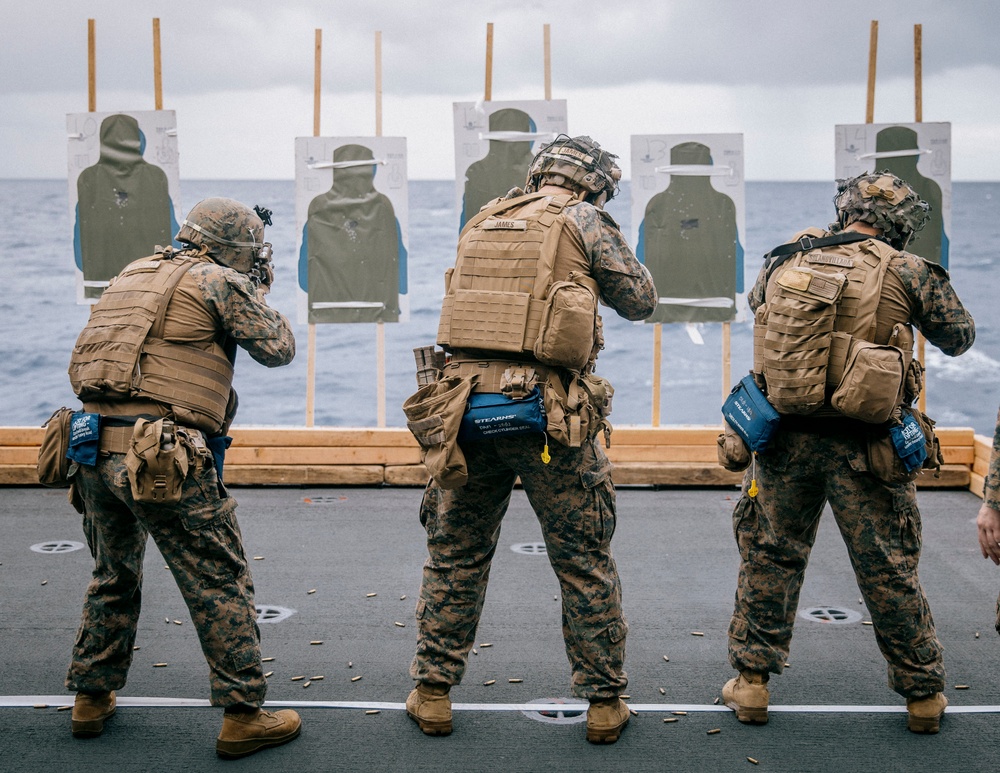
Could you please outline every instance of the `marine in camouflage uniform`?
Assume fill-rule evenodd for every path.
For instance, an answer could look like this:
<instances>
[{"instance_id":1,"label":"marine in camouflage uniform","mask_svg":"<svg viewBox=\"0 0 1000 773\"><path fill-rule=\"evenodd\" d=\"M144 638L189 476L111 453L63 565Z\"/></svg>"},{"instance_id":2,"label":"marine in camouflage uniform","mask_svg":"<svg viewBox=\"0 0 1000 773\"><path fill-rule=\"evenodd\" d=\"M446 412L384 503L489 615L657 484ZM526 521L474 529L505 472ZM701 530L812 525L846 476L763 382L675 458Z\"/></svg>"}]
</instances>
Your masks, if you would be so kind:
<instances>
[{"instance_id":1,"label":"marine in camouflage uniform","mask_svg":"<svg viewBox=\"0 0 1000 773\"><path fill-rule=\"evenodd\" d=\"M221 756L237 757L296 737L299 717L258 711L268 689L262 668L253 584L235 514L237 503L222 484L212 454L205 447L194 458L176 503L137 502L129 481L125 453L100 451L96 465L81 464L70 467L75 503L83 514L83 527L95 564L65 685L79 694L73 716L74 736L100 735L104 720L114 712L114 692L124 686L132 659L141 602L143 559L148 536L153 537L189 609L210 673L211 705L227 708L227 723L235 716L236 736L225 728L216 749ZM193 209L177 238L193 242L174 256L195 258L197 262L182 276L165 309L162 339L204 351L221 342L233 360L238 345L267 368L288 364L296 353L293 332L286 318L264 302L272 277L266 260L254 267L265 276L256 281L249 276L252 263L225 259L233 253L209 248L211 230L227 234L217 219L205 216L221 210L260 224L256 240L262 243L263 225L254 213L229 199L210 199ZM175 406L147 399L123 400L111 396L83 398L85 410L102 414L102 427L131 427L139 417L175 417ZM217 435L224 435L235 412L235 393L231 393L230 409ZM204 228L196 234L193 229L199 222ZM270 734L260 728L270 724Z\"/></svg>"},{"instance_id":2,"label":"marine in camouflage uniform","mask_svg":"<svg viewBox=\"0 0 1000 773\"><path fill-rule=\"evenodd\" d=\"M867 447L871 433L887 434L887 428L835 415L822 417L783 415L774 438L746 475L732 521L741 559L729 638L729 661L742 675L724 687L724 696L742 722L766 723L767 674L781 673L788 657L792 630L807 563L825 503L829 502L845 542L861 593L871 616L878 645L888 664L888 686L912 703L943 691L945 674L941 646L917 571L921 545L921 525L914 482L890 486L869 471ZM894 323L910 323L947 355L957 356L973 345L975 324L956 294L943 267L901 251L888 262L878 307L876 341L885 341ZM754 312L765 301L765 266L748 300ZM878 234L864 222L857 221L843 229ZM752 498L748 492L755 477L758 491ZM911 725L910 730L936 733L936 726L920 730Z\"/></svg>"},{"instance_id":3,"label":"marine in camouflage uniform","mask_svg":"<svg viewBox=\"0 0 1000 773\"><path fill-rule=\"evenodd\" d=\"M997 424L994 436L988 471L984 485L984 500L977 517L978 536L983 557L992 560L995 564L1000 565L1000 413L998 413ZM998 597L996 609L997 616L995 626L998 633L1000 633L1000 597Z\"/></svg>"},{"instance_id":4,"label":"marine in camouflage uniform","mask_svg":"<svg viewBox=\"0 0 1000 773\"><path fill-rule=\"evenodd\" d=\"M562 620L566 651L571 665L573 694L594 701L613 699L616 705L627 683L624 662L627 625L623 612L621 586L610 546L616 523L615 496L610 463L595 436L575 448L553 442L549 446L552 459L546 464L540 458L544 442L535 434L486 439L463 445L469 481L461 488L445 490L431 480L423 496L419 517L427 533L428 551L417 608L418 642L411 668L412 678L443 693L462 679L482 611L490 568L515 481L518 477L542 527L547 553L562 590ZM603 210L585 201L566 207L567 221L560 239L576 240L585 252L603 301L631 321L648 317L656 307L657 295L649 272L640 264L612 219ZM425 733L445 734L451 731L450 703L445 724L426 723L411 711ZM553 195L578 190L567 181L563 187L550 186ZM588 730L588 739L612 743L618 736L595 739ZM522 194L517 188L507 198Z\"/></svg>"}]
</instances>

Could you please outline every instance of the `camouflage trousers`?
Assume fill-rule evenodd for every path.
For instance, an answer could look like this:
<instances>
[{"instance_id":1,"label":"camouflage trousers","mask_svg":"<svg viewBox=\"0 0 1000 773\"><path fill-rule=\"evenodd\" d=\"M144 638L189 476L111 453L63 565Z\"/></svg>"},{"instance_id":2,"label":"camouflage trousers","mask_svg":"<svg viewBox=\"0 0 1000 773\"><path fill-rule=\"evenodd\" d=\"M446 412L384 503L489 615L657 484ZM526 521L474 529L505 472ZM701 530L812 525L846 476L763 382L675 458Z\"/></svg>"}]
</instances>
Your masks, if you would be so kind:
<instances>
[{"instance_id":1,"label":"camouflage trousers","mask_svg":"<svg viewBox=\"0 0 1000 773\"><path fill-rule=\"evenodd\" d=\"M914 484L887 486L868 472L865 438L846 434L832 435L779 431L768 450L757 458L756 477L759 492L753 500L746 494L754 467L749 468L744 481L743 494L734 511L734 530L741 558L734 612L729 631L729 660L739 670L780 673L786 661L805 570L825 503L829 502L843 538L882 653L888 664L888 686L905 697L921 697L944 689L943 647L937 638L929 606L916 572L921 548L921 525Z\"/></svg>"},{"instance_id":2,"label":"camouflage trousers","mask_svg":"<svg viewBox=\"0 0 1000 773\"><path fill-rule=\"evenodd\" d=\"M572 690L580 698L615 697L628 685L623 668L627 625L622 612L620 579L609 547L616 524L615 493L610 477L611 465L602 449L591 441L576 449L550 443L551 463L539 460L543 445L540 434L484 440L464 446L470 481L459 489L443 490L431 481L424 494L419 517L427 533L428 552L416 614L418 626L417 649L410 671L415 680L455 685L461 682L483 608L491 562L497 547L501 525L517 475L542 527L548 558L557 576L562 594L562 630L572 673Z\"/></svg>"},{"instance_id":3,"label":"camouflage trousers","mask_svg":"<svg viewBox=\"0 0 1000 773\"><path fill-rule=\"evenodd\" d=\"M241 535L235 515L236 502L231 496L220 497L214 466L192 468L183 484L180 503L153 505L133 501L122 454L101 455L95 467L80 466L72 481L84 508L83 529L96 566L85 596L83 612L66 681L69 690L99 691L123 688L131 662L141 603L143 559L148 536L152 536L186 603L210 668L211 705L226 706L241 702L258 705L265 699L266 683L261 664L252 579L242 547Z\"/></svg>"}]
</instances>

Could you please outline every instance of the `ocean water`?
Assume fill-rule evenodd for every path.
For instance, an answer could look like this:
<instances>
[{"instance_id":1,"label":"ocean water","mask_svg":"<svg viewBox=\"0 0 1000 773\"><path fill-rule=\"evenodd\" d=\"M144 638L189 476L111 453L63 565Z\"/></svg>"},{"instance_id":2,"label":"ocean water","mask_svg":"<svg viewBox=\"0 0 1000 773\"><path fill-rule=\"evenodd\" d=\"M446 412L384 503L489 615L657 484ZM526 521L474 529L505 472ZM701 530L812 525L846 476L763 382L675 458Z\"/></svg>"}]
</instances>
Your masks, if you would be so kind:
<instances>
[{"instance_id":1,"label":"ocean water","mask_svg":"<svg viewBox=\"0 0 1000 773\"><path fill-rule=\"evenodd\" d=\"M71 348L87 318L88 307L76 304L67 187L63 180L0 180L0 426L38 426L60 405L76 405L66 374ZM968 426L992 436L1000 395L1000 253L1000 183L954 183L950 267L956 289L977 321L977 340L974 348L959 358L949 358L927 346L928 412L941 426ZM294 188L293 181L184 181L183 209L208 196L224 196L272 208L274 224L267 232L274 249L276 281L268 301L292 319L299 349L294 362L283 368L265 369L241 351L237 360L235 385L241 399L236 424L300 426L306 422L307 326L296 323ZM409 188L409 322L385 325L386 425L406 426L400 404L416 389L412 348L434 343L445 269L454 261L457 222L452 181L413 181ZM376 332L374 324L317 325L314 423L318 426L377 426L376 383ZM660 425L719 423L722 393L721 324L699 326L700 345L683 325L663 325ZM801 228L826 225L833 219L832 182L752 182L747 184L746 287L751 286L760 265L760 256ZM630 323L604 308L606 347L598 361L598 372L612 381L616 390L612 420L617 425L650 425L652 415L653 325ZM752 338L749 315L731 325L731 380L735 382L750 369ZM629 184L608 208L630 237Z\"/></svg>"}]
</instances>

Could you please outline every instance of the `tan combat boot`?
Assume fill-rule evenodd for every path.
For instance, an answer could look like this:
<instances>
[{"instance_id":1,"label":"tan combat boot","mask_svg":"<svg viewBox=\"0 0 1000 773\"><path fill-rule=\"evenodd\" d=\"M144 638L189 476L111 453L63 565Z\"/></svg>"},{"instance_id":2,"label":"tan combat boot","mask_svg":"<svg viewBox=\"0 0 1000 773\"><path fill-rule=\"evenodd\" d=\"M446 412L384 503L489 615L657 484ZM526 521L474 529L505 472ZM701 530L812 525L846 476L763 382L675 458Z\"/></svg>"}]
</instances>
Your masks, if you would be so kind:
<instances>
[{"instance_id":1,"label":"tan combat boot","mask_svg":"<svg viewBox=\"0 0 1000 773\"><path fill-rule=\"evenodd\" d=\"M259 710L251 713L225 713L221 732L217 740L216 749L218 756L229 759L247 756L267 747L276 746L292 741L301 733L301 719L294 710L282 710L275 712Z\"/></svg>"},{"instance_id":2,"label":"tan combat boot","mask_svg":"<svg viewBox=\"0 0 1000 773\"><path fill-rule=\"evenodd\" d=\"M750 671L741 671L738 676L728 681L722 689L722 695L725 705L734 710L739 721L748 724L766 724L768 720L769 689L766 684L769 675Z\"/></svg>"},{"instance_id":3,"label":"tan combat boot","mask_svg":"<svg viewBox=\"0 0 1000 773\"><path fill-rule=\"evenodd\" d=\"M612 699L592 700L587 712L586 741L597 744L606 744L615 743L619 738L630 717L630 710L622 699L617 697Z\"/></svg>"},{"instance_id":4,"label":"tan combat boot","mask_svg":"<svg viewBox=\"0 0 1000 773\"><path fill-rule=\"evenodd\" d=\"M104 722L116 712L116 697L114 691L87 694L81 692L77 693L71 717L72 736L79 738L89 738L99 736L103 730Z\"/></svg>"},{"instance_id":5,"label":"tan combat boot","mask_svg":"<svg viewBox=\"0 0 1000 773\"><path fill-rule=\"evenodd\" d=\"M452 731L452 718L451 701L449 695L450 685L425 683L419 682L417 687L410 693L406 701L406 712L416 722L423 733L430 735L449 735Z\"/></svg>"},{"instance_id":6,"label":"tan combat boot","mask_svg":"<svg viewBox=\"0 0 1000 773\"><path fill-rule=\"evenodd\" d=\"M920 733L935 734L939 732L941 718L949 701L940 691L929 696L918 698L907 699L908 723L907 727L911 732Z\"/></svg>"}]
</instances>

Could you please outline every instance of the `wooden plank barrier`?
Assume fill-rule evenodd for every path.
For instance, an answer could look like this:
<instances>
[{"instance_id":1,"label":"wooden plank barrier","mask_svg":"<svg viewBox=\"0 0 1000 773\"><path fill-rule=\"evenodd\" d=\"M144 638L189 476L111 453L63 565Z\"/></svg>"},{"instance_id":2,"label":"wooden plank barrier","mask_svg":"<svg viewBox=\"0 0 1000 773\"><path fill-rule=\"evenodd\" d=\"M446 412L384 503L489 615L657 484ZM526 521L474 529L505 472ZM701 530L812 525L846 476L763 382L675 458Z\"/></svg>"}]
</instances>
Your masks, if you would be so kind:
<instances>
[{"instance_id":1,"label":"wooden plank barrier","mask_svg":"<svg viewBox=\"0 0 1000 773\"><path fill-rule=\"evenodd\" d=\"M226 457L225 482L235 486L423 486L428 478L415 441L406 428L260 427L234 427L234 441ZM653 427L622 426L614 430L608 455L615 464L614 480L617 485L701 487L733 487L741 485L742 473L730 473L716 462L716 438L722 427L713 424ZM937 428L945 463L937 475L922 473L917 481L920 488L968 488L980 496L992 442L969 428ZM43 429L31 427L0 427L0 485L37 485L36 460Z\"/></svg>"}]
</instances>

